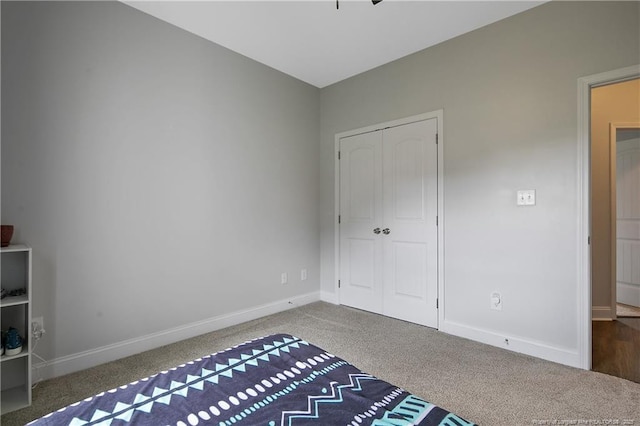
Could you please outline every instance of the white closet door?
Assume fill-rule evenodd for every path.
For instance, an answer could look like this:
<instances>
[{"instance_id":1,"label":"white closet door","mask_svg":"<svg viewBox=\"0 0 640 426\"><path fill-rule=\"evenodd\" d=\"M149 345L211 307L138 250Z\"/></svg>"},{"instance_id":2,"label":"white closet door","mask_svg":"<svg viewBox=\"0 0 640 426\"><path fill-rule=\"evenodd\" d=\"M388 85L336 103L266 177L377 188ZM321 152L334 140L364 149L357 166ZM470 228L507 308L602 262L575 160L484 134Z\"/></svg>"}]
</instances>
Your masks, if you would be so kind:
<instances>
[{"instance_id":1,"label":"white closet door","mask_svg":"<svg viewBox=\"0 0 640 426\"><path fill-rule=\"evenodd\" d=\"M384 296L383 313L389 316L437 328L437 227L436 223L437 209L437 147L436 143L437 119L432 119L387 129L383 133L383 206L384 230L388 230L388 234L383 234Z\"/></svg>"},{"instance_id":2,"label":"white closet door","mask_svg":"<svg viewBox=\"0 0 640 426\"><path fill-rule=\"evenodd\" d=\"M372 132L341 139L340 182L340 213L341 217L340 230L340 300L342 304L377 313L382 313L382 242L373 229L380 227L382 222L382 132Z\"/></svg>"},{"instance_id":3,"label":"white closet door","mask_svg":"<svg viewBox=\"0 0 640 426\"><path fill-rule=\"evenodd\" d=\"M342 304L437 328L437 228L436 224L437 206L437 118L340 139L340 183L340 278L341 282L340 299Z\"/></svg>"}]
</instances>

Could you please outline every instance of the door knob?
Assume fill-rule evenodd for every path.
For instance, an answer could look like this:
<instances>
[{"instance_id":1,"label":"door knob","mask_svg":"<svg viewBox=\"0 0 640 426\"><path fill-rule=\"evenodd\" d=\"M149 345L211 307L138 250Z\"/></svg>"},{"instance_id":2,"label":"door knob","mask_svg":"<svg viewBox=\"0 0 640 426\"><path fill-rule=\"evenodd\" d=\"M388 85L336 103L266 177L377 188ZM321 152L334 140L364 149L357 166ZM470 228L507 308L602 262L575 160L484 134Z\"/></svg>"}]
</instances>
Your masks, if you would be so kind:
<instances>
[{"instance_id":1,"label":"door knob","mask_svg":"<svg viewBox=\"0 0 640 426\"><path fill-rule=\"evenodd\" d=\"M373 230L374 234L380 234L381 231L380 228L376 228Z\"/></svg>"},{"instance_id":2,"label":"door knob","mask_svg":"<svg viewBox=\"0 0 640 426\"><path fill-rule=\"evenodd\" d=\"M390 234L390 229L388 228L384 228L382 232L386 235Z\"/></svg>"}]
</instances>

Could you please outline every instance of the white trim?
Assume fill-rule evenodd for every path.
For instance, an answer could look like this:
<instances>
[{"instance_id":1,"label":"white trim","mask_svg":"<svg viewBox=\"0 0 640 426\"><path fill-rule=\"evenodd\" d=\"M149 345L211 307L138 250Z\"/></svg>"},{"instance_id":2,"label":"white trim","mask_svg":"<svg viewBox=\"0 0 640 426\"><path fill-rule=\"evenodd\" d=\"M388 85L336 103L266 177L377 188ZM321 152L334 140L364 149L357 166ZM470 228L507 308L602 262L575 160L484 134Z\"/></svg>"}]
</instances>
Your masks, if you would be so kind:
<instances>
[{"instance_id":1,"label":"white trim","mask_svg":"<svg viewBox=\"0 0 640 426\"><path fill-rule=\"evenodd\" d=\"M335 305L339 305L338 294L324 291L320 291L320 300L324 302L330 303Z\"/></svg>"},{"instance_id":2,"label":"white trim","mask_svg":"<svg viewBox=\"0 0 640 426\"><path fill-rule=\"evenodd\" d=\"M457 336L470 339L478 342L516 352L575 367L580 367L580 357L578 352L565 348L552 346L543 343L521 338L517 336L506 335L497 333L493 331L473 327L446 320L440 323L440 331Z\"/></svg>"},{"instance_id":3,"label":"white trim","mask_svg":"<svg viewBox=\"0 0 640 426\"><path fill-rule=\"evenodd\" d=\"M207 319L120 342L89 350L65 356L33 365L39 379L43 380L60 376L92 367L166 345L214 331L287 310L320 300L320 292L317 291L298 296Z\"/></svg>"},{"instance_id":4,"label":"white trim","mask_svg":"<svg viewBox=\"0 0 640 426\"><path fill-rule=\"evenodd\" d=\"M435 118L437 122L438 144L438 192L437 197L439 224L437 241L438 261L438 295L439 301L438 322L444 318L444 201L444 151L443 147L444 141L443 109L398 119L335 134L334 143L334 219L334 262L335 296L332 303L340 304L340 292L338 288L338 280L340 276L340 248L338 219L340 212L340 166L338 158L340 147L340 139L361 134L375 131L390 127L394 127Z\"/></svg>"},{"instance_id":5,"label":"white trim","mask_svg":"<svg viewBox=\"0 0 640 426\"><path fill-rule=\"evenodd\" d=\"M588 241L590 234L590 91L592 87L631 79L640 76L640 64L590 76L578 78L577 157L577 183L576 188L578 196L577 201L577 278L578 314L577 320L578 338L579 368L591 370L591 302L591 273L590 248Z\"/></svg>"},{"instance_id":6,"label":"white trim","mask_svg":"<svg viewBox=\"0 0 640 426\"><path fill-rule=\"evenodd\" d=\"M437 260L438 300L438 324L443 324L445 317L445 301L444 258L444 241L445 218L444 211L444 135L443 109L435 112L437 116L438 152L437 177L438 181L437 190L438 194L437 198L438 208L437 206L438 222Z\"/></svg>"},{"instance_id":7,"label":"white trim","mask_svg":"<svg viewBox=\"0 0 640 426\"><path fill-rule=\"evenodd\" d=\"M368 126L339 133L335 135L335 139L338 143L337 147L339 148L339 142L341 138L343 138L376 131L391 127L396 127L408 124L435 118L441 119L443 114L443 109L421 114L393 120Z\"/></svg>"},{"instance_id":8,"label":"white trim","mask_svg":"<svg viewBox=\"0 0 640 426\"><path fill-rule=\"evenodd\" d=\"M617 318L616 308L617 294L617 211L617 156L616 152L617 146L616 136L617 130L614 124L609 123L609 154L610 158L609 171L609 180L610 186L609 193L610 215L610 223L609 225L610 239L610 302L611 310L613 314L612 318ZM592 310L592 318L594 317Z\"/></svg>"},{"instance_id":9,"label":"white trim","mask_svg":"<svg viewBox=\"0 0 640 426\"><path fill-rule=\"evenodd\" d=\"M593 306L592 309L592 321L610 321L616 318L616 311L609 306Z\"/></svg>"},{"instance_id":10,"label":"white trim","mask_svg":"<svg viewBox=\"0 0 640 426\"><path fill-rule=\"evenodd\" d=\"M336 134L334 141L334 220L333 224L334 228L334 276L333 274L334 285L335 303L340 305L340 292L338 282L340 278L340 229L338 221L340 213L340 163L339 159L340 147L340 136Z\"/></svg>"}]
</instances>

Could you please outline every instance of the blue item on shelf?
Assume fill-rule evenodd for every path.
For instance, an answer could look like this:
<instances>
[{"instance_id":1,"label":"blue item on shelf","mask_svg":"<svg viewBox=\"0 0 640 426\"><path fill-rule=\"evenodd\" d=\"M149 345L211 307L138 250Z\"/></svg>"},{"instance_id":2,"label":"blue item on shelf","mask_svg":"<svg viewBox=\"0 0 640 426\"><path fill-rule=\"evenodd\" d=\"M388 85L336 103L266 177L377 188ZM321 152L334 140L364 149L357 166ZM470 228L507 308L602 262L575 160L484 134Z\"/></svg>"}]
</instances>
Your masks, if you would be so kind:
<instances>
[{"instance_id":1,"label":"blue item on shelf","mask_svg":"<svg viewBox=\"0 0 640 426\"><path fill-rule=\"evenodd\" d=\"M19 334L18 330L12 327L10 327L6 334L4 345L5 345L5 349L6 355L15 355L21 352L23 343L22 338Z\"/></svg>"}]
</instances>

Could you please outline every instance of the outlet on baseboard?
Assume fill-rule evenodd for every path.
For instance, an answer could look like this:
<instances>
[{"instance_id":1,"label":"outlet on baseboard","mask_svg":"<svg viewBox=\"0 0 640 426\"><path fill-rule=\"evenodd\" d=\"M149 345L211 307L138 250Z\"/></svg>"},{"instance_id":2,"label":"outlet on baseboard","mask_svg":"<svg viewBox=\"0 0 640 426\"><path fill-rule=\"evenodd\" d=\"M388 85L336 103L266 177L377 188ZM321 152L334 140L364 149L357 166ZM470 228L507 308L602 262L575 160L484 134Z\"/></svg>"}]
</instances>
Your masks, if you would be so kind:
<instances>
[{"instance_id":1,"label":"outlet on baseboard","mask_svg":"<svg viewBox=\"0 0 640 426\"><path fill-rule=\"evenodd\" d=\"M288 274L286 272L282 272L284 273L281 273L281 284L283 284L284 285L288 283Z\"/></svg>"},{"instance_id":2,"label":"outlet on baseboard","mask_svg":"<svg viewBox=\"0 0 640 426\"><path fill-rule=\"evenodd\" d=\"M300 270L302 271L301 272L300 277L301 281L303 281L307 280L307 270L308 269L304 268Z\"/></svg>"}]
</instances>

